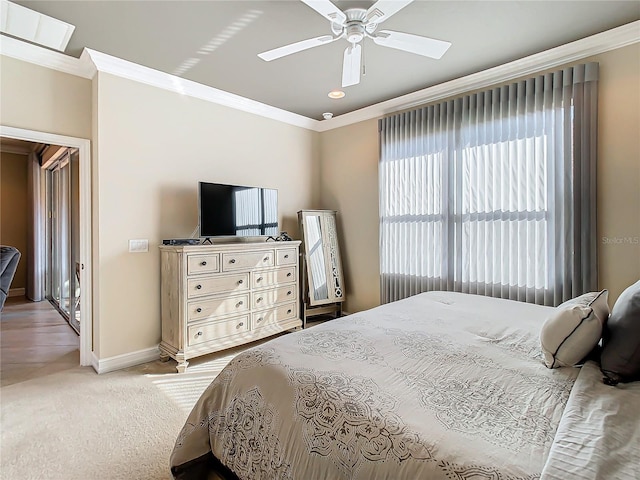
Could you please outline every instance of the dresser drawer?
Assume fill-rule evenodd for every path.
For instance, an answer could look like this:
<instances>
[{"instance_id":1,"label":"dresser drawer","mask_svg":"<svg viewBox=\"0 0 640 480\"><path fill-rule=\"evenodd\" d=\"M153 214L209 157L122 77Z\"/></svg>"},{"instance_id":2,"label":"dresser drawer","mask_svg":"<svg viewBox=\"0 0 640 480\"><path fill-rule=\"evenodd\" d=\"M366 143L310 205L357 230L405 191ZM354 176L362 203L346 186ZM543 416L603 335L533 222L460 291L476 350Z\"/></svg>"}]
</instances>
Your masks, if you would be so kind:
<instances>
[{"instance_id":1,"label":"dresser drawer","mask_svg":"<svg viewBox=\"0 0 640 480\"><path fill-rule=\"evenodd\" d=\"M270 325L277 324L278 322L292 318L296 318L298 313L296 302L290 303L271 309L252 313L252 322L253 328L259 328Z\"/></svg>"},{"instance_id":2,"label":"dresser drawer","mask_svg":"<svg viewBox=\"0 0 640 480\"><path fill-rule=\"evenodd\" d=\"M260 288L285 283L290 283L296 281L296 267L284 267L276 270L252 272L251 275L251 282L252 288Z\"/></svg>"},{"instance_id":3,"label":"dresser drawer","mask_svg":"<svg viewBox=\"0 0 640 480\"><path fill-rule=\"evenodd\" d=\"M271 305L297 299L297 290L296 285L289 285L268 290L252 293L252 308L265 308Z\"/></svg>"},{"instance_id":4,"label":"dresser drawer","mask_svg":"<svg viewBox=\"0 0 640 480\"><path fill-rule=\"evenodd\" d=\"M217 340L221 338L249 331L249 316L246 315L221 321L209 322L188 326L188 345L192 346L199 344Z\"/></svg>"},{"instance_id":5,"label":"dresser drawer","mask_svg":"<svg viewBox=\"0 0 640 480\"><path fill-rule=\"evenodd\" d=\"M235 313L241 313L249 310L249 294L243 295L235 295L232 297L227 297L216 299L208 299L200 301L190 301L187 305L187 322L208 318L212 316L218 316L227 315Z\"/></svg>"},{"instance_id":6,"label":"dresser drawer","mask_svg":"<svg viewBox=\"0 0 640 480\"><path fill-rule=\"evenodd\" d=\"M274 266L274 254L273 250L268 250L264 251L250 252L222 253L222 271L231 271L243 269L264 268Z\"/></svg>"},{"instance_id":7,"label":"dresser drawer","mask_svg":"<svg viewBox=\"0 0 640 480\"><path fill-rule=\"evenodd\" d=\"M278 249L276 252L276 264L280 266L281 265L289 265L296 264L298 260L297 249L293 248L287 248L285 249Z\"/></svg>"},{"instance_id":8,"label":"dresser drawer","mask_svg":"<svg viewBox=\"0 0 640 480\"><path fill-rule=\"evenodd\" d=\"M220 271L219 258L219 254L209 254L207 255L188 255L187 260L187 275L210 273L216 273Z\"/></svg>"},{"instance_id":9,"label":"dresser drawer","mask_svg":"<svg viewBox=\"0 0 640 480\"><path fill-rule=\"evenodd\" d=\"M188 292L186 297L192 298L219 293L241 292L249 289L249 273L239 273L239 274L189 279L187 283Z\"/></svg>"}]
</instances>

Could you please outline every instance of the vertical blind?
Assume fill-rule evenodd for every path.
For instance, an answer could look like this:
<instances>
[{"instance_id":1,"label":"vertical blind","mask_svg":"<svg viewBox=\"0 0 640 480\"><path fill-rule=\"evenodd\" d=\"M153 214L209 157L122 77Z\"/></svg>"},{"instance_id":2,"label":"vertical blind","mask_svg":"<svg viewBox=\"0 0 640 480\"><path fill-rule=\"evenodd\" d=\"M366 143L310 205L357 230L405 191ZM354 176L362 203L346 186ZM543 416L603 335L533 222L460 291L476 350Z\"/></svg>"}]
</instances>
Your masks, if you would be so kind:
<instances>
[{"instance_id":1,"label":"vertical blind","mask_svg":"<svg viewBox=\"0 0 640 480\"><path fill-rule=\"evenodd\" d=\"M596 164L598 63L589 63L538 76L511 84L384 118L379 123L380 145L380 210L381 298L385 303L430 290L459 291L548 305L556 305L569 298L597 288L596 230Z\"/></svg>"}]
</instances>

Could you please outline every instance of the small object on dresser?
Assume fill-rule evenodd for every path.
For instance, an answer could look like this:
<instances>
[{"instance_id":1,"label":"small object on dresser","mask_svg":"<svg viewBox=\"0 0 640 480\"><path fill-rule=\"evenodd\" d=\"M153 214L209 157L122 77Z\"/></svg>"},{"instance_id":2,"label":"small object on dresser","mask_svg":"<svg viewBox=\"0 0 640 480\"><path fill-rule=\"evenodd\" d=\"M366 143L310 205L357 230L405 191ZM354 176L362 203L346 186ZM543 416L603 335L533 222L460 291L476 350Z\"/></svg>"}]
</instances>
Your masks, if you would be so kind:
<instances>
[{"instance_id":1,"label":"small object on dresser","mask_svg":"<svg viewBox=\"0 0 640 480\"><path fill-rule=\"evenodd\" d=\"M269 236L266 241L292 241L292 238L286 233L288 232L281 232L277 237Z\"/></svg>"},{"instance_id":2,"label":"small object on dresser","mask_svg":"<svg viewBox=\"0 0 640 480\"><path fill-rule=\"evenodd\" d=\"M163 240L163 245L199 245L201 240L197 239L191 238L189 239L167 239Z\"/></svg>"}]
</instances>

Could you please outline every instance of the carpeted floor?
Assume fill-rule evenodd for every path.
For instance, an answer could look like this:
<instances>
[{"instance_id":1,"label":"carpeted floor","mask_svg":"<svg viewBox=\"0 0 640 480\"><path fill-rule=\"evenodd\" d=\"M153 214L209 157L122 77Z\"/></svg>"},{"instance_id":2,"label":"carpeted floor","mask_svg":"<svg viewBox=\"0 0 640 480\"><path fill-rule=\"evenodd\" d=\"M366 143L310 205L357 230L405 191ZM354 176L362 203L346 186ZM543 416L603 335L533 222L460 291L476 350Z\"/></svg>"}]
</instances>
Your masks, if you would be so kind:
<instances>
[{"instance_id":1,"label":"carpeted floor","mask_svg":"<svg viewBox=\"0 0 640 480\"><path fill-rule=\"evenodd\" d=\"M46 302L29 302L25 299L8 299L0 319L0 480L170 480L169 458L178 434L197 399L214 378L235 355L268 339L191 360L186 373L177 374L175 361L162 362L158 361L98 376L91 367L79 367L78 339L53 308ZM206 480L221 480L215 474Z\"/></svg>"},{"instance_id":2,"label":"carpeted floor","mask_svg":"<svg viewBox=\"0 0 640 480\"><path fill-rule=\"evenodd\" d=\"M0 462L0 478L8 480L44 479L51 480L97 480L101 479L162 480L171 478L168 462L176 438L193 405L201 393L233 356L245 348L240 348L193 360L186 374L176 374L175 362L153 362L121 371L98 375L89 367L79 367L5 386L0 389L1 417Z\"/></svg>"}]
</instances>

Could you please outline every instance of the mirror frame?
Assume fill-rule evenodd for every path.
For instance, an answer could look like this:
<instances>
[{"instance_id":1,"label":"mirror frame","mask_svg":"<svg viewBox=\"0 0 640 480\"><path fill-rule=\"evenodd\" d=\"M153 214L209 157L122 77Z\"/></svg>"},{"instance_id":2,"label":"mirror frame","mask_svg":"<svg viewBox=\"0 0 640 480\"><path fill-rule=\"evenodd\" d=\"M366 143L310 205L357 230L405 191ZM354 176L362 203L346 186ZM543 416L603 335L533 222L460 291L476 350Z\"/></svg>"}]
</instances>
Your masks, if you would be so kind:
<instances>
[{"instance_id":1,"label":"mirror frame","mask_svg":"<svg viewBox=\"0 0 640 480\"><path fill-rule=\"evenodd\" d=\"M302 237L302 253L304 274L305 278L302 283L305 290L302 299L306 304L313 306L330 304L345 301L345 295L344 281L337 235L336 216L336 211L330 210L300 210L298 214L300 232ZM311 270L312 265L309 259L309 240L306 225L307 217L318 217L320 226L325 270L324 275L327 285L327 298L315 299L312 294L315 289Z\"/></svg>"}]
</instances>

